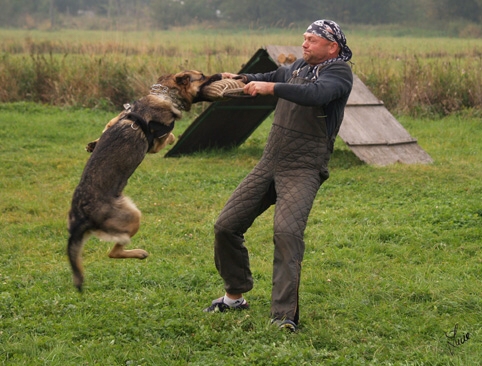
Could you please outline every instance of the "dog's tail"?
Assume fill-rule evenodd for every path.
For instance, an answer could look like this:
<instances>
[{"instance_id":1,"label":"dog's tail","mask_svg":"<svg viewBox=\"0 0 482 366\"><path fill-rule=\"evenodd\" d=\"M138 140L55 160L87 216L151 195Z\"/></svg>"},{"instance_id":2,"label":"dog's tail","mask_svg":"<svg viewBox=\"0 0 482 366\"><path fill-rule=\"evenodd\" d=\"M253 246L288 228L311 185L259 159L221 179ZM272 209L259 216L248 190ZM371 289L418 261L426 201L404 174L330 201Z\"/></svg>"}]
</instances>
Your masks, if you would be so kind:
<instances>
[{"instance_id":1,"label":"dog's tail","mask_svg":"<svg viewBox=\"0 0 482 366\"><path fill-rule=\"evenodd\" d=\"M75 287L81 292L84 279L83 268L82 263L82 259L81 255L84 244L89 236L89 225L85 222L81 223L72 225L69 228L70 235L68 240L67 253L70 264L72 269L73 275L73 282Z\"/></svg>"}]
</instances>

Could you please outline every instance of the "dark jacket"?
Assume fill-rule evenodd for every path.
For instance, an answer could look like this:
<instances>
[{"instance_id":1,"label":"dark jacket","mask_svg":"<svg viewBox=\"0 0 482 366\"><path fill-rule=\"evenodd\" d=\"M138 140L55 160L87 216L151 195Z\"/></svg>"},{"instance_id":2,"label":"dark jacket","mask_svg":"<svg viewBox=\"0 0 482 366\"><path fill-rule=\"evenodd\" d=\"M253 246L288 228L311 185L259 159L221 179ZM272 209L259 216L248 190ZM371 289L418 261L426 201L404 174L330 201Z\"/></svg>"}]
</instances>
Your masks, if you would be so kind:
<instances>
[{"instance_id":1,"label":"dark jacket","mask_svg":"<svg viewBox=\"0 0 482 366\"><path fill-rule=\"evenodd\" d=\"M330 136L337 131L343 119L345 106L352 88L353 82L353 75L350 67L345 61L338 61L325 65L319 71L317 77L311 73L308 76L309 66L303 59L299 59L288 67L281 67L274 71L266 73L249 74L245 74L248 81L258 81L275 82L274 91L275 96L279 97L303 106L318 106L323 107L327 116L327 131ZM299 77L315 78L312 83L300 84L290 84L286 83L297 69L300 69Z\"/></svg>"}]
</instances>

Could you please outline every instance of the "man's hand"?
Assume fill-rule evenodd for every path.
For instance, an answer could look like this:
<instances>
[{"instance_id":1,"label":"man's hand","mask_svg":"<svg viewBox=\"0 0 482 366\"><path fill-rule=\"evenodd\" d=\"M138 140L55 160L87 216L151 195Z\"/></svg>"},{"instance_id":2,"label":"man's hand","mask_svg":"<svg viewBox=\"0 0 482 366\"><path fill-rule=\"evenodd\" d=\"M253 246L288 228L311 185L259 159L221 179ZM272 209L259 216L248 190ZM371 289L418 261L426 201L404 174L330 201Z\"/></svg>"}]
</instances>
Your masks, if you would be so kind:
<instances>
[{"instance_id":1,"label":"man's hand","mask_svg":"<svg viewBox=\"0 0 482 366\"><path fill-rule=\"evenodd\" d=\"M252 96L261 95L274 95L274 87L275 83L270 82L252 81L244 86L243 90L245 94L248 94Z\"/></svg>"}]
</instances>

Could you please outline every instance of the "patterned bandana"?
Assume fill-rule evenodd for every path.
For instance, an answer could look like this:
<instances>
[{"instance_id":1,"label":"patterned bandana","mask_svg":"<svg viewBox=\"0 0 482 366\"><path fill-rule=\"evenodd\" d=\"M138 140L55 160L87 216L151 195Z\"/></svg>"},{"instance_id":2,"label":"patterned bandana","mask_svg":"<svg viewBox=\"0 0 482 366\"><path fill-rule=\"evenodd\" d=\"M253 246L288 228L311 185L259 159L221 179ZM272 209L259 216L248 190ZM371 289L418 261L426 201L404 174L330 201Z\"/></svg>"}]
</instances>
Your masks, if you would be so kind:
<instances>
[{"instance_id":1,"label":"patterned bandana","mask_svg":"<svg viewBox=\"0 0 482 366\"><path fill-rule=\"evenodd\" d=\"M328 40L328 41L335 42L340 46L340 52L338 57L334 59L328 60L331 62L339 60L348 61L352 58L352 52L346 43L346 38L339 25L333 21L329 20L318 20L314 22L307 28L306 33L310 33Z\"/></svg>"}]
</instances>

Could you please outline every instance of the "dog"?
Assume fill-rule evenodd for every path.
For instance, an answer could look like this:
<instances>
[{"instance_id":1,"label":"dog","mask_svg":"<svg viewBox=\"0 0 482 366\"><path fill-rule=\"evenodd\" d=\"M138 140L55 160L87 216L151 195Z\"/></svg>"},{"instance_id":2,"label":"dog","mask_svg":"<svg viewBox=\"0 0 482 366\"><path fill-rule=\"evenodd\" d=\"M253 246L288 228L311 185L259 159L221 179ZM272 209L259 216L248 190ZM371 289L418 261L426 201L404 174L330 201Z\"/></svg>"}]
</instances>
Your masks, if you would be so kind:
<instances>
[{"instance_id":1,"label":"dog","mask_svg":"<svg viewBox=\"0 0 482 366\"><path fill-rule=\"evenodd\" d=\"M122 194L129 178L140 164L147 153L156 153L169 144L174 142L175 138L172 132L175 120L180 119L182 111L189 111L193 103L204 101L212 101L203 95L203 88L215 81L223 79L220 73L208 77L197 71L184 71L179 73L161 76L152 87L149 95L143 97L130 105L125 105L125 110L107 124L99 139L89 143L86 149L92 153L85 166L79 183L74 192L68 218L68 235L67 254L72 269L74 286L81 292L84 281L81 254L84 244L92 234L102 240L116 242L108 256L112 258L133 258L144 259L149 255L144 249L124 249L139 229L141 213L132 200Z\"/></svg>"}]
</instances>

